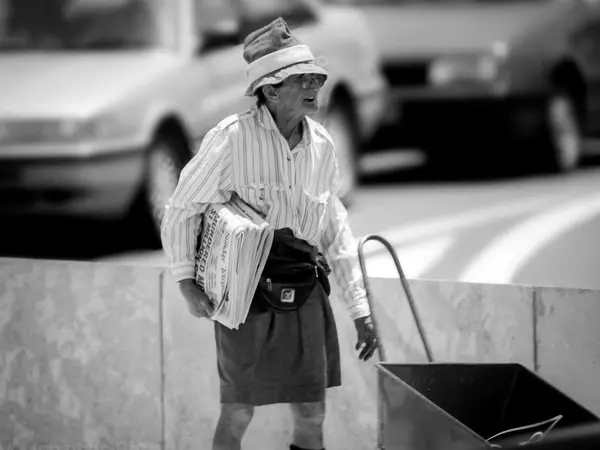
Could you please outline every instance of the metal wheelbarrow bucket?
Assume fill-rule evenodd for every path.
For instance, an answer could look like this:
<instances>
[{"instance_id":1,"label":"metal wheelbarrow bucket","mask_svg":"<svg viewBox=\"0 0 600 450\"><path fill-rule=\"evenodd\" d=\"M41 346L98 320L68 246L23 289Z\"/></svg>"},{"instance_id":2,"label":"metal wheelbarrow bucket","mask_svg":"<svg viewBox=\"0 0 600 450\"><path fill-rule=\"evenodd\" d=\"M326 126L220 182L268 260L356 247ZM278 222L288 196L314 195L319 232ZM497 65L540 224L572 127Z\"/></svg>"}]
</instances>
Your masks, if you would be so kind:
<instances>
[{"instance_id":1,"label":"metal wheelbarrow bucket","mask_svg":"<svg viewBox=\"0 0 600 450\"><path fill-rule=\"evenodd\" d=\"M596 436L600 444L600 419L595 415L522 365L517 363L468 363L434 362L432 351L409 285L395 251L388 241L377 235L368 235L359 240L358 255L366 292L379 342L379 360L377 364L378 450L455 450L499 448L514 448L531 445L535 448L549 441L550 437L561 430L585 427L586 432ZM372 239L384 245L392 256L428 362L424 363L391 362L387 360L384 344L385 336L380 335L363 253L363 246ZM577 447L573 444L563 448L575 449L588 447Z\"/></svg>"}]
</instances>

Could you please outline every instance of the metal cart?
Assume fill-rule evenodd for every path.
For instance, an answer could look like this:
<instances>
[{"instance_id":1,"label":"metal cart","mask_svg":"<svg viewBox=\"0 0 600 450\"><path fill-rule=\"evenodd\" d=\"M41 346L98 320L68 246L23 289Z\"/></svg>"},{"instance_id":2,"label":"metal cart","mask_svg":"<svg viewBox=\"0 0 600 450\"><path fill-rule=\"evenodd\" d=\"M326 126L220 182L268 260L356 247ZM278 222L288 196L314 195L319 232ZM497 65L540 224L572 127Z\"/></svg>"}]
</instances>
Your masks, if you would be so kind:
<instances>
[{"instance_id":1,"label":"metal cart","mask_svg":"<svg viewBox=\"0 0 600 450\"><path fill-rule=\"evenodd\" d=\"M379 361L376 365L378 372L377 380L378 424L378 450L470 450L496 448L513 448L524 445L546 442L546 437L551 430L568 429L575 427L594 427L600 440L600 419L534 373L518 363L456 363L434 362L432 351L411 290L393 246L380 235L368 235L359 240L358 255L375 329L379 342ZM363 252L364 245L370 241L378 241L388 250L394 262L427 358L428 363L393 362L387 361L383 338L380 334Z\"/></svg>"}]
</instances>

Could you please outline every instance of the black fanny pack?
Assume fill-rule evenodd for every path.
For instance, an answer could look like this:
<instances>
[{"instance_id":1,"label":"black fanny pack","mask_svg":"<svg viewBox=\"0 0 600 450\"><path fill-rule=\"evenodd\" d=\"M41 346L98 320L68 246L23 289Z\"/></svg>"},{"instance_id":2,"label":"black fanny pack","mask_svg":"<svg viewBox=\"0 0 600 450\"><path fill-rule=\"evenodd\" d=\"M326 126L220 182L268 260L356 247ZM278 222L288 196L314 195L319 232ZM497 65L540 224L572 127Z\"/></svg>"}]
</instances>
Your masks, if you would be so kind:
<instances>
[{"instance_id":1,"label":"black fanny pack","mask_svg":"<svg viewBox=\"0 0 600 450\"><path fill-rule=\"evenodd\" d=\"M328 277L331 271L323 255L319 254L313 262L292 262L285 264L267 264L258 284L254 299L258 306L263 309L280 313L295 311L305 304L318 283L322 285L327 295L330 295L330 285Z\"/></svg>"}]
</instances>

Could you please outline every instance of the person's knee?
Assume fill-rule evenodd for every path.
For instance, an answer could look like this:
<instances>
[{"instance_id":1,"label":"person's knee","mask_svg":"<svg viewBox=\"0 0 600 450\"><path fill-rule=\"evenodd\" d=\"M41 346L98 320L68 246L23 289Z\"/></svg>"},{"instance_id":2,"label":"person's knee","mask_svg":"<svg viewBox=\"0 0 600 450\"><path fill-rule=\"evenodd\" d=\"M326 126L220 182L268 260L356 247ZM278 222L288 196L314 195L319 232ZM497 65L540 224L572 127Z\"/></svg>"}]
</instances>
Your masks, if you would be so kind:
<instances>
[{"instance_id":1,"label":"person's knee","mask_svg":"<svg viewBox=\"0 0 600 450\"><path fill-rule=\"evenodd\" d=\"M291 407L295 421L306 426L316 427L320 427L323 425L325 418L325 402L316 402L314 403L306 403L292 404Z\"/></svg>"},{"instance_id":2,"label":"person's knee","mask_svg":"<svg viewBox=\"0 0 600 450\"><path fill-rule=\"evenodd\" d=\"M237 435L239 434L243 434L249 425L254 415L254 407L250 405L240 404L235 403L235 404L221 404L220 425Z\"/></svg>"}]
</instances>

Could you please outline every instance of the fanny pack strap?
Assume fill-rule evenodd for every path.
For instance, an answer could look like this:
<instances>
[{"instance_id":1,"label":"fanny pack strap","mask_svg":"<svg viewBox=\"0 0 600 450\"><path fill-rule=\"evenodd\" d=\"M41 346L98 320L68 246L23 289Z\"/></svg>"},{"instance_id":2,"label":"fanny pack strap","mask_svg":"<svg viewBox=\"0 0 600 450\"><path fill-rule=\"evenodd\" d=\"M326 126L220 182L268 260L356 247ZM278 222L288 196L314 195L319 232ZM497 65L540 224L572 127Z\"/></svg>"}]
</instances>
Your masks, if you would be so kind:
<instances>
[{"instance_id":1,"label":"fanny pack strap","mask_svg":"<svg viewBox=\"0 0 600 450\"><path fill-rule=\"evenodd\" d=\"M330 271L323 255L319 253L317 247L310 245L306 242L287 235L279 239L276 232L276 237L255 293L254 302L262 309L278 312L284 312L295 311L304 305L319 282L323 285L326 293L330 295L330 288L328 277Z\"/></svg>"}]
</instances>

